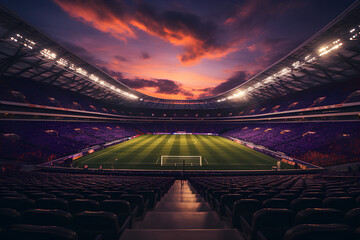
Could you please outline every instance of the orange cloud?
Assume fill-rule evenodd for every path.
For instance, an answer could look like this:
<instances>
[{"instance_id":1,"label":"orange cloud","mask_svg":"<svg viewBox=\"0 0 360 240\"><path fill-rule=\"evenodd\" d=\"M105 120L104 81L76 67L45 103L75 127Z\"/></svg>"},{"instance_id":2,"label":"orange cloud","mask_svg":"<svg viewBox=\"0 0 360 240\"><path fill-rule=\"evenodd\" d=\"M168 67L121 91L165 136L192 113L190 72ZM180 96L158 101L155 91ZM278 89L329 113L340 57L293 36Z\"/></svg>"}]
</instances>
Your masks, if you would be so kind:
<instances>
[{"instance_id":1,"label":"orange cloud","mask_svg":"<svg viewBox=\"0 0 360 240\"><path fill-rule=\"evenodd\" d=\"M223 57L238 49L232 47L230 43L219 43L217 37L218 31L217 27L213 22L207 21L203 21L196 15L187 13L171 11L158 12L149 5L141 5L131 8L121 1L83 0L54 0L59 6L71 16L76 18L86 23L103 32L106 32L117 38L125 41L129 38L137 38L137 31L141 30L153 36L159 37L175 46L183 47L183 52L177 57L183 65L192 65L198 63L204 58L211 59L215 59Z\"/></svg>"}]
</instances>

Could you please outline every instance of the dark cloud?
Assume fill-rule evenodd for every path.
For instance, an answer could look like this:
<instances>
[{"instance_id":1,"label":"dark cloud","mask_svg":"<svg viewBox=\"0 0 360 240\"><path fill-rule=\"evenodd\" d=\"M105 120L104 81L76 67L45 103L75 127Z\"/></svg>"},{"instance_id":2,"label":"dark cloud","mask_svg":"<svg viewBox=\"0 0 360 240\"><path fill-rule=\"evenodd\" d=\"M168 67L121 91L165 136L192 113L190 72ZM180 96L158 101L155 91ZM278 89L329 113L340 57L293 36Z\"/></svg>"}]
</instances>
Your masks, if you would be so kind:
<instances>
[{"instance_id":1,"label":"dark cloud","mask_svg":"<svg viewBox=\"0 0 360 240\"><path fill-rule=\"evenodd\" d=\"M118 71L115 71L111 70L104 66L100 67L100 69L101 69L106 73L117 80L120 80L124 78L123 73Z\"/></svg>"},{"instance_id":2,"label":"dark cloud","mask_svg":"<svg viewBox=\"0 0 360 240\"><path fill-rule=\"evenodd\" d=\"M114 58L119 61L124 62L129 62L131 61L127 58L123 56L119 55L115 55Z\"/></svg>"},{"instance_id":3,"label":"dark cloud","mask_svg":"<svg viewBox=\"0 0 360 240\"><path fill-rule=\"evenodd\" d=\"M244 37L246 36L258 34L266 30L266 27L268 23L284 14L289 10L297 8L300 8L306 4L305 1L299 1L289 0L285 1L281 0L269 0L265 1L261 0L248 0L238 4L234 5L232 9L229 10L227 18L225 22L227 25L231 25L236 30L239 37Z\"/></svg>"},{"instance_id":4,"label":"dark cloud","mask_svg":"<svg viewBox=\"0 0 360 240\"><path fill-rule=\"evenodd\" d=\"M145 60L150 59L150 57L149 53L148 53L144 51L142 52L141 53L141 58Z\"/></svg>"},{"instance_id":5,"label":"dark cloud","mask_svg":"<svg viewBox=\"0 0 360 240\"><path fill-rule=\"evenodd\" d=\"M108 74L113 77L118 81L126 85L131 88L139 90L141 89L148 88L156 88L155 92L157 93L173 95L181 94L189 98L193 98L194 94L190 91L186 90L182 87L182 84L172 80L166 79L160 79L150 78L152 79L137 78L131 79L124 77L124 75L120 72L110 70L105 67L100 68L105 71Z\"/></svg>"},{"instance_id":6,"label":"dark cloud","mask_svg":"<svg viewBox=\"0 0 360 240\"><path fill-rule=\"evenodd\" d=\"M69 50L82 58L87 61L93 64L95 64L99 66L102 66L108 63L98 58L97 58L87 50L84 48L80 46L73 43L68 42L64 41L63 43L62 41L62 45Z\"/></svg>"},{"instance_id":7,"label":"dark cloud","mask_svg":"<svg viewBox=\"0 0 360 240\"><path fill-rule=\"evenodd\" d=\"M154 92L159 93L173 95L182 94L188 97L193 97L194 95L190 92L186 90L183 89L181 84L172 80L164 79L142 79L144 78L129 79L124 78L119 81L132 88L137 89L147 88L148 87L154 88L157 90Z\"/></svg>"},{"instance_id":8,"label":"dark cloud","mask_svg":"<svg viewBox=\"0 0 360 240\"><path fill-rule=\"evenodd\" d=\"M264 70L264 69L288 54L290 51L300 44L300 42L282 38L266 38L248 47L249 52L258 52L261 54L253 60L252 64L260 70Z\"/></svg>"},{"instance_id":9,"label":"dark cloud","mask_svg":"<svg viewBox=\"0 0 360 240\"><path fill-rule=\"evenodd\" d=\"M227 91L245 82L249 79L250 75L250 74L244 71L237 71L229 78L215 87L211 88L206 88L198 90L198 91L203 92L203 93L199 95L199 98L211 97L215 95L217 95Z\"/></svg>"}]
</instances>

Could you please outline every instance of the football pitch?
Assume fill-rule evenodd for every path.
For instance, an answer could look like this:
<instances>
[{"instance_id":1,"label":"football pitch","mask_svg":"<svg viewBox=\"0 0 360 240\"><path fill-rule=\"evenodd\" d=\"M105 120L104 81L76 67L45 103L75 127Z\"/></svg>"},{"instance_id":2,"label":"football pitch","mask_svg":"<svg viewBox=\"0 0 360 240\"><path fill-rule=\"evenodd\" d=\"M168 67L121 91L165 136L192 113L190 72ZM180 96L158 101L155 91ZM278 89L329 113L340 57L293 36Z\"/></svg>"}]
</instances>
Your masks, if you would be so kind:
<instances>
[{"instance_id":1,"label":"football pitch","mask_svg":"<svg viewBox=\"0 0 360 240\"><path fill-rule=\"evenodd\" d=\"M90 168L94 168L99 169L100 165L104 169L143 169L166 170L178 169L201 170L271 170L276 164L277 160L271 157L261 153L225 138L219 136L209 135L187 135L183 134L173 135L142 135L136 138L106 148L78 159L73 162L73 166L82 168L86 165ZM203 166L183 166L181 163L180 166L161 166L160 159L161 155L184 156L202 156ZM292 168L292 166L282 163L282 168Z\"/></svg>"}]
</instances>

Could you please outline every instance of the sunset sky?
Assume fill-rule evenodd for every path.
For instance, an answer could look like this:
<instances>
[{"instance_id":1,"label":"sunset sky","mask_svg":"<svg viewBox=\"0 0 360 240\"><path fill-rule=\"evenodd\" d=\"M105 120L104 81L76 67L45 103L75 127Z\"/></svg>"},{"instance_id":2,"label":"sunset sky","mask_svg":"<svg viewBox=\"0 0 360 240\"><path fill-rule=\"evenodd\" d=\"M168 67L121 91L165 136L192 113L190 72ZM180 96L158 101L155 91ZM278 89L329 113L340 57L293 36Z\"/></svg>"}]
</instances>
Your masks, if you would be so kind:
<instances>
[{"instance_id":1,"label":"sunset sky","mask_svg":"<svg viewBox=\"0 0 360 240\"><path fill-rule=\"evenodd\" d=\"M288 53L322 28L349 6L354 0L236 0L123 0L0 0L0 2L71 51L93 64L97 65L116 79L141 92L151 96L169 99L197 99L217 95L240 84Z\"/></svg>"}]
</instances>

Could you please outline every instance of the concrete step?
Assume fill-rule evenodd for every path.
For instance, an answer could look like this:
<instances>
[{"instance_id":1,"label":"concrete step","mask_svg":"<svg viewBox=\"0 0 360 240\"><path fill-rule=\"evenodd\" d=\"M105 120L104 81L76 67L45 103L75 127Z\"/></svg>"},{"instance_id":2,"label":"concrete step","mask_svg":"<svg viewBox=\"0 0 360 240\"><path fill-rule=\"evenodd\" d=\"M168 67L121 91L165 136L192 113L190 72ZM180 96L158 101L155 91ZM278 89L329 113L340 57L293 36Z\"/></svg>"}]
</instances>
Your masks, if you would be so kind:
<instances>
[{"instance_id":1,"label":"concrete step","mask_svg":"<svg viewBox=\"0 0 360 240\"><path fill-rule=\"evenodd\" d=\"M162 229L126 229L119 240L170 240L168 239L175 240L190 240L195 239L218 240L244 240L243 236L236 230L232 229L209 229L205 230L203 229L168 229L170 230Z\"/></svg>"},{"instance_id":2,"label":"concrete step","mask_svg":"<svg viewBox=\"0 0 360 240\"><path fill-rule=\"evenodd\" d=\"M182 197L180 196L187 197L194 197L201 198L201 195L200 194L188 193L167 193L164 198L164 199L169 196L174 197Z\"/></svg>"},{"instance_id":3,"label":"concrete step","mask_svg":"<svg viewBox=\"0 0 360 240\"><path fill-rule=\"evenodd\" d=\"M190 190L172 190L174 191L169 190L167 194L167 195L170 194L197 194L195 193Z\"/></svg>"},{"instance_id":4,"label":"concrete step","mask_svg":"<svg viewBox=\"0 0 360 240\"><path fill-rule=\"evenodd\" d=\"M191 197L175 197L169 196L164 198L164 201L161 201L160 204L163 202L172 202L176 201L181 202L203 202L205 201L201 198Z\"/></svg>"},{"instance_id":5,"label":"concrete step","mask_svg":"<svg viewBox=\"0 0 360 240\"><path fill-rule=\"evenodd\" d=\"M212 211L206 212L159 212L151 211L153 212L148 212L143 220L134 226L134 228L141 229L222 229L227 228L223 222L220 219L216 212Z\"/></svg>"},{"instance_id":6,"label":"concrete step","mask_svg":"<svg viewBox=\"0 0 360 240\"><path fill-rule=\"evenodd\" d=\"M189 204L189 202L160 202L152 212L205 212L212 211L208 204L204 202L194 202Z\"/></svg>"}]
</instances>

